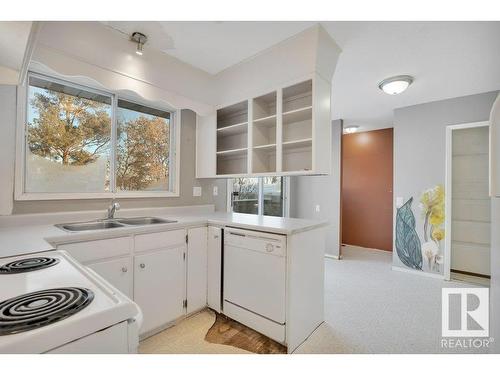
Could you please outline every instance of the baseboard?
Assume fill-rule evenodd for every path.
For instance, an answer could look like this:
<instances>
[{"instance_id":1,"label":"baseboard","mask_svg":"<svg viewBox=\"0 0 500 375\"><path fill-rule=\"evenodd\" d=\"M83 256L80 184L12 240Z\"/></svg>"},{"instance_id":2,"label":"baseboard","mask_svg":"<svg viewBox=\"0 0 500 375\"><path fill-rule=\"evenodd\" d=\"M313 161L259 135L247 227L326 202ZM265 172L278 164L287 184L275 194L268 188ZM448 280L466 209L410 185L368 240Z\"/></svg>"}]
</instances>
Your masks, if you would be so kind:
<instances>
[{"instance_id":1,"label":"baseboard","mask_svg":"<svg viewBox=\"0 0 500 375\"><path fill-rule=\"evenodd\" d=\"M333 259L337 260L341 260L343 259L342 255L338 255L324 254L325 258Z\"/></svg>"},{"instance_id":2,"label":"baseboard","mask_svg":"<svg viewBox=\"0 0 500 375\"><path fill-rule=\"evenodd\" d=\"M392 270L395 271L403 272L417 275L422 276L430 277L432 278L444 280L444 275L415 270L403 268L398 266L391 266Z\"/></svg>"}]
</instances>

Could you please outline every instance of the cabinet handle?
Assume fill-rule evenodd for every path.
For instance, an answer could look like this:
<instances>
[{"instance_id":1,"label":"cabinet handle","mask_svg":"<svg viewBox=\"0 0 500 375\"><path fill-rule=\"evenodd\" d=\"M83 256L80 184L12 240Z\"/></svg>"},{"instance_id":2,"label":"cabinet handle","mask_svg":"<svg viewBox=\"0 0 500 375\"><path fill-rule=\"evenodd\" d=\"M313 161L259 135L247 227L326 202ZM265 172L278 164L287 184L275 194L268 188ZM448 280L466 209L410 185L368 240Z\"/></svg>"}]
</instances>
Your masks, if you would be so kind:
<instances>
[{"instance_id":1,"label":"cabinet handle","mask_svg":"<svg viewBox=\"0 0 500 375\"><path fill-rule=\"evenodd\" d=\"M127 267L122 267L122 269L121 269L123 273L126 273L128 271Z\"/></svg>"},{"instance_id":2,"label":"cabinet handle","mask_svg":"<svg viewBox=\"0 0 500 375\"><path fill-rule=\"evenodd\" d=\"M144 269L145 268L145 264L143 263L141 263L140 266L140 268Z\"/></svg>"}]
</instances>

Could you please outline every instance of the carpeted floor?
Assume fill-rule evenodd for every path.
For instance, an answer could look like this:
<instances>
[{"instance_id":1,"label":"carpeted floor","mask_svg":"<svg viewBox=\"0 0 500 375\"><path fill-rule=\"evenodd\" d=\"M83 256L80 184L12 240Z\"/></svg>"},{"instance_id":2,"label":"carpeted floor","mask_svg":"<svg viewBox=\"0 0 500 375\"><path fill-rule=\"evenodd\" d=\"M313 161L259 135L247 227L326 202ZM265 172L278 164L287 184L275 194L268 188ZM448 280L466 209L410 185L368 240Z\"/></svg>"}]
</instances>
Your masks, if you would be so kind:
<instances>
[{"instance_id":1,"label":"carpeted floor","mask_svg":"<svg viewBox=\"0 0 500 375\"><path fill-rule=\"evenodd\" d=\"M344 260L325 259L325 321L294 353L436 353L445 352L440 348L441 334L441 287L462 287L468 284L452 282L391 270L392 253L352 247L344 247ZM140 353L249 353L241 349L231 346L208 343L205 339L206 334L215 321L215 313L208 311L204 311L181 322L177 325L141 342ZM452 353L464 353L453 349Z\"/></svg>"}]
</instances>

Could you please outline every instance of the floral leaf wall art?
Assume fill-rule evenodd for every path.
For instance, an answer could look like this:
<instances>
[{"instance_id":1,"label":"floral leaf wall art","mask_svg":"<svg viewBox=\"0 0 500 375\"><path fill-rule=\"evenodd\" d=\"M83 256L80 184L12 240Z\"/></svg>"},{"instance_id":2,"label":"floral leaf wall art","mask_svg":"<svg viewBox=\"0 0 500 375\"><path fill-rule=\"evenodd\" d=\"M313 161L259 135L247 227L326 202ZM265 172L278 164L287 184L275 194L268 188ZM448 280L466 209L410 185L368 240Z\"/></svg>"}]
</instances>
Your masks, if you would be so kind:
<instances>
[{"instance_id":1,"label":"floral leaf wall art","mask_svg":"<svg viewBox=\"0 0 500 375\"><path fill-rule=\"evenodd\" d=\"M438 185L423 192L420 199L420 206L424 220L423 232L424 236L424 243L422 246L422 254L426 259L429 270L440 272L440 266L443 262L443 257L440 250L441 242L444 238L445 234L444 230L442 226L445 220L445 195L443 185Z\"/></svg>"},{"instance_id":2,"label":"floral leaf wall art","mask_svg":"<svg viewBox=\"0 0 500 375\"><path fill-rule=\"evenodd\" d=\"M422 270L422 253L421 244L417 233L415 229L415 218L412 211L411 206L413 200L412 196L404 205L397 209L396 220L396 233L395 246L399 259L408 267L418 270Z\"/></svg>"}]
</instances>

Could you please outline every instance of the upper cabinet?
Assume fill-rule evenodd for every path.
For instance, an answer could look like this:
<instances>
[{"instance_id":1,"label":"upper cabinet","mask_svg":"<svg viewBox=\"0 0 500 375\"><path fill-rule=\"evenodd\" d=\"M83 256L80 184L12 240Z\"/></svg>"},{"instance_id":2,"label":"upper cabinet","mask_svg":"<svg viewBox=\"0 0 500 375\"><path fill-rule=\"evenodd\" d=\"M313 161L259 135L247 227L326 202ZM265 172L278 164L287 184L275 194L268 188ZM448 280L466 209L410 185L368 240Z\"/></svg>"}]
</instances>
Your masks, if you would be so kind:
<instances>
[{"instance_id":1,"label":"upper cabinet","mask_svg":"<svg viewBox=\"0 0 500 375\"><path fill-rule=\"evenodd\" d=\"M216 176L224 177L250 175L268 175L329 174L329 157L324 157L331 154L330 143L330 85L319 77L315 77L235 104L218 109L214 129L208 136L215 137L215 164Z\"/></svg>"},{"instance_id":2,"label":"upper cabinet","mask_svg":"<svg viewBox=\"0 0 500 375\"><path fill-rule=\"evenodd\" d=\"M197 117L196 177L200 178L284 175L330 174L331 170L331 81L340 50L323 28L318 25L272 48L266 52L221 73L218 79L218 92L221 103L212 115Z\"/></svg>"},{"instance_id":3,"label":"upper cabinet","mask_svg":"<svg viewBox=\"0 0 500 375\"><path fill-rule=\"evenodd\" d=\"M490 117L490 195L493 197L500 197L500 95L499 93L493 105Z\"/></svg>"}]
</instances>

